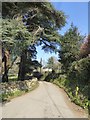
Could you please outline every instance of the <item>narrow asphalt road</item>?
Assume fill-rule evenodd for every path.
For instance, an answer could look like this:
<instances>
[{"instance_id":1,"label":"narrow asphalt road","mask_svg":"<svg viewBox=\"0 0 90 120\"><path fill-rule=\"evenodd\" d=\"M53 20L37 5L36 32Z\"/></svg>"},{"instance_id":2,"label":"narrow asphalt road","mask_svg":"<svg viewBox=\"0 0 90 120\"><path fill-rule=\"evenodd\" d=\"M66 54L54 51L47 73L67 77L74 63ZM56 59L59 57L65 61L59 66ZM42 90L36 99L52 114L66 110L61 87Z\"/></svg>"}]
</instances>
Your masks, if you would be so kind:
<instances>
[{"instance_id":1,"label":"narrow asphalt road","mask_svg":"<svg viewBox=\"0 0 90 120\"><path fill-rule=\"evenodd\" d=\"M40 83L39 87L35 90L20 97L14 99L7 103L3 105L2 110L2 117L5 118L82 118L87 117L83 110L74 104L70 102L70 101L65 92L61 89L51 83L45 82L40 82Z\"/></svg>"}]
</instances>

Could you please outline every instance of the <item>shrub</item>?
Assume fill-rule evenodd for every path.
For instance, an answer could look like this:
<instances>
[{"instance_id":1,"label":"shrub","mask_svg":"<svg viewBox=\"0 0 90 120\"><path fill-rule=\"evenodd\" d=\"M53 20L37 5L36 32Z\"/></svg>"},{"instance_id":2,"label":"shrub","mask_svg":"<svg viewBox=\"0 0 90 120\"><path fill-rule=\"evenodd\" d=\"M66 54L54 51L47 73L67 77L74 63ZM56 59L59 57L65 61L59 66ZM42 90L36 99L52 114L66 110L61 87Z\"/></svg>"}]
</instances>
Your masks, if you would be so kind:
<instances>
[{"instance_id":1,"label":"shrub","mask_svg":"<svg viewBox=\"0 0 90 120\"><path fill-rule=\"evenodd\" d=\"M90 83L89 78L90 80L90 74L89 76L90 72L90 58L84 58L78 61L74 62L73 62L68 72L68 79L72 80L71 81L71 85L73 83L74 84L75 83L79 85L87 85L88 83L89 81Z\"/></svg>"}]
</instances>

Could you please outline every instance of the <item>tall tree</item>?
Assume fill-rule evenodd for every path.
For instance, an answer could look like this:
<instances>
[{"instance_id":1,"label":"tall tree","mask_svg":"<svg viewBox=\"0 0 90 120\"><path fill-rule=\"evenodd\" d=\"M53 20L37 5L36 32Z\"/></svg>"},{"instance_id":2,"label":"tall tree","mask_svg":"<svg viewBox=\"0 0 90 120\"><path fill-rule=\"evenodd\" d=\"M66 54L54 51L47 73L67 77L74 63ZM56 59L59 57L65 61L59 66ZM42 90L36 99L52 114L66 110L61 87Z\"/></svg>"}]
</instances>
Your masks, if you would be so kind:
<instances>
[{"instance_id":1,"label":"tall tree","mask_svg":"<svg viewBox=\"0 0 90 120\"><path fill-rule=\"evenodd\" d=\"M38 3L39 2L27 3L28 2L24 3L13 2L11 3L3 3L3 7L2 12L3 18L11 18L15 19L19 22L21 23L23 20L23 23L27 29L30 33L31 41L31 42L27 41L29 46L32 42L32 44L36 42L36 44L38 39L41 43L44 43L48 47L47 42L53 41L57 41L58 35L57 30L64 26L65 24L65 16L63 12L55 10L51 4L51 3L46 2L42 2ZM22 76L18 78L22 80L24 79L24 77L23 72L25 71L24 68L26 67L22 67L22 65L24 66L26 60L24 60L28 57L26 57L27 53L27 47L26 42L25 44L27 38L23 36L23 34L26 35L25 32L21 31L24 30L21 28L22 30L19 30L17 34L16 39L18 39L18 43L17 46L21 44L21 47L19 48L23 48L23 50L21 49L22 52L20 56L21 56L21 64L22 62L20 69L24 69L19 71L23 71L20 75ZM51 44L49 45L54 47L54 45ZM5 12L6 11L8 12ZM28 37L29 39L29 36Z\"/></svg>"},{"instance_id":2,"label":"tall tree","mask_svg":"<svg viewBox=\"0 0 90 120\"><path fill-rule=\"evenodd\" d=\"M32 35L31 34L26 28L22 21L18 21L13 19L14 20L7 19L5 20L3 20L2 25L3 25L2 30L2 44L4 51L10 51L10 54L14 56L20 56L22 55L22 51L27 48L28 48L28 47L30 44L32 39ZM6 68L9 66L6 66L5 68L8 74L8 69L10 68ZM4 62L6 65L8 61L7 62L4 58L5 61ZM3 80L6 81L8 80ZM5 54L4 55L5 57ZM15 57L14 58L15 60ZM23 59L24 61L24 58Z\"/></svg>"},{"instance_id":3,"label":"tall tree","mask_svg":"<svg viewBox=\"0 0 90 120\"><path fill-rule=\"evenodd\" d=\"M76 61L77 59L78 61L79 54L80 44L81 42L79 41L83 40L83 36L79 34L81 33L78 32L78 28L76 27L72 24L70 28L64 35L63 37L62 35L62 40L60 44L61 46L61 50L60 48L59 55L60 59L59 60L62 64L62 69L65 71L63 72L67 72L72 62Z\"/></svg>"},{"instance_id":4,"label":"tall tree","mask_svg":"<svg viewBox=\"0 0 90 120\"><path fill-rule=\"evenodd\" d=\"M58 61L55 57L53 57L53 56L49 58L47 63L47 67L53 69L51 70L57 71L59 69L59 65L60 65Z\"/></svg>"},{"instance_id":5,"label":"tall tree","mask_svg":"<svg viewBox=\"0 0 90 120\"><path fill-rule=\"evenodd\" d=\"M0 42L0 76L1 76L2 64L2 49L1 40ZM0 81L1 81L1 80L0 79Z\"/></svg>"},{"instance_id":6,"label":"tall tree","mask_svg":"<svg viewBox=\"0 0 90 120\"><path fill-rule=\"evenodd\" d=\"M54 69L54 57L50 57L48 60L47 65L47 67L52 69L53 71Z\"/></svg>"}]
</instances>

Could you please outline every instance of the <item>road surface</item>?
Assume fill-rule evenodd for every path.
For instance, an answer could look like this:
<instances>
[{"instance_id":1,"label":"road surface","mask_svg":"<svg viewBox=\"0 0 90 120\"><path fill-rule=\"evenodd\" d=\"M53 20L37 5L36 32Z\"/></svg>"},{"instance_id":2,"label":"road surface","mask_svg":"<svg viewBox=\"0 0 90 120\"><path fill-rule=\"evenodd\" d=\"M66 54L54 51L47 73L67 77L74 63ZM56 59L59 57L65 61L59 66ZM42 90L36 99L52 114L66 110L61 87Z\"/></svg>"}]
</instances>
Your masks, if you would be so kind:
<instances>
[{"instance_id":1,"label":"road surface","mask_svg":"<svg viewBox=\"0 0 90 120\"><path fill-rule=\"evenodd\" d=\"M70 101L66 94L63 90L59 88L55 85L51 83L45 82L40 82L40 84L38 88L37 88L33 91L24 95L14 99L7 103L3 105L2 110L2 117L5 118L83 118L87 117L87 116L83 110L79 107L72 103Z\"/></svg>"}]
</instances>

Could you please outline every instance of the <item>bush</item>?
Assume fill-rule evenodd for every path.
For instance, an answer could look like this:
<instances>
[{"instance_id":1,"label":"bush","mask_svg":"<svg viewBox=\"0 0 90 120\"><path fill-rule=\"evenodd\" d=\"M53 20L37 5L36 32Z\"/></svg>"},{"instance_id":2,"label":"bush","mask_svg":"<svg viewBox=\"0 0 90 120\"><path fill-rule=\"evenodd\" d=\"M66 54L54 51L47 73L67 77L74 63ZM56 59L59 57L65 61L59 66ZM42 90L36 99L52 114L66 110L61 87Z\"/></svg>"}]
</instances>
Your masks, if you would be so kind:
<instances>
[{"instance_id":1,"label":"bush","mask_svg":"<svg viewBox=\"0 0 90 120\"><path fill-rule=\"evenodd\" d=\"M73 62L68 72L68 79L71 80L71 85L73 83L74 84L75 83L79 85L87 85L90 79L90 58L84 58L78 61L74 62Z\"/></svg>"},{"instance_id":2,"label":"bush","mask_svg":"<svg viewBox=\"0 0 90 120\"><path fill-rule=\"evenodd\" d=\"M35 71L37 72L33 72L33 77L35 77L39 80L42 78L43 74L39 73L41 72Z\"/></svg>"},{"instance_id":3,"label":"bush","mask_svg":"<svg viewBox=\"0 0 90 120\"><path fill-rule=\"evenodd\" d=\"M87 89L88 91L87 87L89 86L84 86L79 88L78 86L77 88L75 84L72 84L70 87L71 82L70 84L70 80L67 79L62 77L63 78L56 79L52 82L57 85L61 88L63 88L67 93L71 100L71 101L85 109L89 109L88 108L90 105L90 101L88 99L87 94Z\"/></svg>"},{"instance_id":4,"label":"bush","mask_svg":"<svg viewBox=\"0 0 90 120\"><path fill-rule=\"evenodd\" d=\"M53 79L57 79L59 77L59 73L57 73L54 71L53 71L49 73L48 72L47 77L46 75L44 80L48 82L51 82L55 80Z\"/></svg>"}]
</instances>

